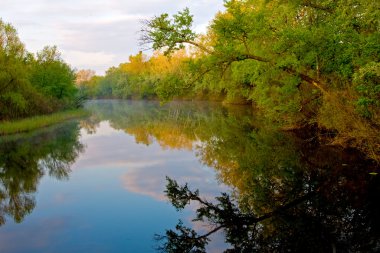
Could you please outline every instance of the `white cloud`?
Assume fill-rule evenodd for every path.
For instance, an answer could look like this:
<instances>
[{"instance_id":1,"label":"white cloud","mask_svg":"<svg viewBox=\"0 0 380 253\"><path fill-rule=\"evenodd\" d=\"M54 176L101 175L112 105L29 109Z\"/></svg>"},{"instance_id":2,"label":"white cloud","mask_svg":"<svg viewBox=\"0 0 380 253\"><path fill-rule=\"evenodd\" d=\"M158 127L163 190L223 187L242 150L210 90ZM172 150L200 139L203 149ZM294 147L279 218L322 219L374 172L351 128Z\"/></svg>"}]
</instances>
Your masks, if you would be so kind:
<instances>
[{"instance_id":1,"label":"white cloud","mask_svg":"<svg viewBox=\"0 0 380 253\"><path fill-rule=\"evenodd\" d=\"M209 22L218 10L223 8L223 0L179 0L175 1L163 0L141 0L137 1L115 0L34 0L1 0L0 16L4 21L12 23L18 31L20 37L30 51L35 52L41 49L46 45L57 45L70 65L77 68L92 68L101 74L110 67L126 61L129 55L137 53L139 49L138 42L139 20L166 12L172 14L188 6L194 15L194 27L197 32L204 32Z\"/></svg>"},{"instance_id":2,"label":"white cloud","mask_svg":"<svg viewBox=\"0 0 380 253\"><path fill-rule=\"evenodd\" d=\"M92 24L112 24L116 22L127 21L138 21L144 19L149 18L149 16L140 15L128 14L116 14L112 15L106 15L98 18L93 21Z\"/></svg>"},{"instance_id":3,"label":"white cloud","mask_svg":"<svg viewBox=\"0 0 380 253\"><path fill-rule=\"evenodd\" d=\"M209 25L209 22L206 23L198 24L194 29L196 33L204 33L206 32Z\"/></svg>"},{"instance_id":4,"label":"white cloud","mask_svg":"<svg viewBox=\"0 0 380 253\"><path fill-rule=\"evenodd\" d=\"M115 58L115 56L116 55L103 52L89 52L72 50L62 51L62 55L65 61L69 63L75 62L75 66L81 69L86 68L94 69L94 68L110 66Z\"/></svg>"}]
</instances>

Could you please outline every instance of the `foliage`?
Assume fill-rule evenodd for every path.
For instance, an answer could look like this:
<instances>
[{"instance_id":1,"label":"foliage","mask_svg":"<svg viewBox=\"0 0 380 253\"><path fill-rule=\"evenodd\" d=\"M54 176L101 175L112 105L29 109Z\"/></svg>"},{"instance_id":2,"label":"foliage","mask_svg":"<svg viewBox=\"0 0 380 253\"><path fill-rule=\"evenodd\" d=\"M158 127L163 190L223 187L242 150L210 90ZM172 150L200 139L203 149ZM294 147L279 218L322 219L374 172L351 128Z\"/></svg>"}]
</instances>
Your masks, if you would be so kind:
<instances>
[{"instance_id":1,"label":"foliage","mask_svg":"<svg viewBox=\"0 0 380 253\"><path fill-rule=\"evenodd\" d=\"M77 71L75 75L76 75L76 81L75 79L76 85L81 85L82 83L90 81L95 75L95 71L88 69L84 69Z\"/></svg>"},{"instance_id":2,"label":"foliage","mask_svg":"<svg viewBox=\"0 0 380 253\"><path fill-rule=\"evenodd\" d=\"M144 22L142 42L150 43L154 49L162 49L169 54L188 43L193 47L194 57L183 69L192 77L201 72L201 77L196 77L192 83L178 75L176 79L172 78L181 88L174 89L168 85L162 87L166 92L166 99L171 99L185 90L209 90L225 94L227 102L242 101L251 102L270 119L287 127L293 127L316 124L321 128L326 128L338 132L337 139L342 145L359 147L376 159L379 154L380 139L373 136L378 136L380 107L379 100L379 69L378 64L380 60L379 33L380 8L378 2L367 0L334 1L326 0L316 2L303 0L285 1L274 0L266 1L246 0L242 1L226 0L224 11L217 13L206 35L198 36L190 30L192 23L192 17L188 10L181 11L171 17L166 13Z\"/></svg>"},{"instance_id":3,"label":"foliage","mask_svg":"<svg viewBox=\"0 0 380 253\"><path fill-rule=\"evenodd\" d=\"M79 84L81 91L88 96L98 98L117 98L140 99L154 99L158 97L163 100L167 100L167 98L172 98L172 94L179 95L176 88L186 77L182 75L184 63L189 58L184 51L180 51L169 57L157 51L149 60L142 52L129 57L129 62L123 63L116 67L112 67L108 69L104 77L94 76L87 81L84 81Z\"/></svg>"},{"instance_id":4,"label":"foliage","mask_svg":"<svg viewBox=\"0 0 380 253\"><path fill-rule=\"evenodd\" d=\"M165 55L169 54L176 50L183 49L185 48L182 42L192 42L196 39L196 35L191 29L193 18L188 8L185 8L181 13L181 11L177 14L173 15L173 19L169 19L169 15L165 13L159 16L155 17L150 20L146 20L143 22L142 35L141 40L142 44L148 44L152 43L153 49L158 50L166 46Z\"/></svg>"},{"instance_id":5,"label":"foliage","mask_svg":"<svg viewBox=\"0 0 380 253\"><path fill-rule=\"evenodd\" d=\"M18 118L40 114L44 114L63 109L80 106L80 102L75 95L77 90L74 83L74 74L72 69L62 60L56 47L45 47L41 52L37 53L37 59L33 55L27 52L24 45L19 39L15 28L9 24L5 23L0 19L0 120Z\"/></svg>"},{"instance_id":6,"label":"foliage","mask_svg":"<svg viewBox=\"0 0 380 253\"><path fill-rule=\"evenodd\" d=\"M376 108L380 107L380 103L379 99L380 95L380 62L371 62L366 65L360 68L358 72L354 76L354 83L356 84L356 88L360 95L360 96L356 103L358 111L364 116L368 118L374 118L379 119Z\"/></svg>"},{"instance_id":7,"label":"foliage","mask_svg":"<svg viewBox=\"0 0 380 253\"><path fill-rule=\"evenodd\" d=\"M31 82L37 89L42 91L44 95L50 96L58 100L70 99L75 95L76 89L74 81L75 81L75 75L73 69L61 59L60 54L55 46L53 47L45 47L41 52L37 53L37 59L32 65Z\"/></svg>"}]
</instances>

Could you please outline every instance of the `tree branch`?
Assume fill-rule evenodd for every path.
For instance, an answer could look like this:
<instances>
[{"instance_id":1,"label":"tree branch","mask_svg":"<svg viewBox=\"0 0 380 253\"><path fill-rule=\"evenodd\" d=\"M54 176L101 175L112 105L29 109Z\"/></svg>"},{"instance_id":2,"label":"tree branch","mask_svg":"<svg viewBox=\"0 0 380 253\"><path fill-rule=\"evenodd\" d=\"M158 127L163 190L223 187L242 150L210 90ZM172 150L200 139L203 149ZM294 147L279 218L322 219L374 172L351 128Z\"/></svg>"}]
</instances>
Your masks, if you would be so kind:
<instances>
[{"instance_id":1,"label":"tree branch","mask_svg":"<svg viewBox=\"0 0 380 253\"><path fill-rule=\"evenodd\" d=\"M313 3L309 0L305 1L301 4L307 7L310 7L311 8L320 10L325 11L329 13L333 13L333 9L325 6L323 6Z\"/></svg>"},{"instance_id":2,"label":"tree branch","mask_svg":"<svg viewBox=\"0 0 380 253\"><path fill-rule=\"evenodd\" d=\"M180 41L177 43L186 43L194 46L209 54L214 54L214 52L208 49L204 46L200 44L193 41Z\"/></svg>"},{"instance_id":3,"label":"tree branch","mask_svg":"<svg viewBox=\"0 0 380 253\"><path fill-rule=\"evenodd\" d=\"M319 89L322 93L322 94L326 95L327 93L327 92L324 87L324 84L323 84L319 81L303 73L297 71L291 68L287 67L285 67L284 70L289 73L292 74L298 75L301 79L302 80L310 84Z\"/></svg>"},{"instance_id":4,"label":"tree branch","mask_svg":"<svg viewBox=\"0 0 380 253\"><path fill-rule=\"evenodd\" d=\"M186 87L184 88L189 88L196 82L202 78L204 74L205 75L207 73L211 71L211 69L207 69L200 74L194 79L190 82L186 84Z\"/></svg>"},{"instance_id":5,"label":"tree branch","mask_svg":"<svg viewBox=\"0 0 380 253\"><path fill-rule=\"evenodd\" d=\"M207 233L203 235L199 236L196 238L194 239L197 240L207 238L207 237L216 232L225 227L224 225L219 225L221 226L218 226Z\"/></svg>"},{"instance_id":6,"label":"tree branch","mask_svg":"<svg viewBox=\"0 0 380 253\"><path fill-rule=\"evenodd\" d=\"M192 45L209 54L223 59L225 57L222 53L216 52L194 41L196 35L193 33L186 30L177 30L175 25L171 23L167 18L167 14L150 20L143 21L144 27L141 29L142 35L140 39L143 44L154 43L153 47L158 48L166 46L168 47L167 53L168 53L181 47L184 43ZM301 79L319 89L323 94L327 93L322 83L306 74L299 72L290 67L284 67L284 71L294 75L298 75ZM249 51L245 54L240 54L235 57L223 62L234 61L240 61L250 59L271 64L276 65L272 60L252 54ZM308 0L303 2L303 5L321 9L328 11L330 9L326 7L315 5ZM161 31L163 33L155 39L157 31ZM190 28L190 22L188 25ZM247 49L248 50L247 45L245 45Z\"/></svg>"}]
</instances>

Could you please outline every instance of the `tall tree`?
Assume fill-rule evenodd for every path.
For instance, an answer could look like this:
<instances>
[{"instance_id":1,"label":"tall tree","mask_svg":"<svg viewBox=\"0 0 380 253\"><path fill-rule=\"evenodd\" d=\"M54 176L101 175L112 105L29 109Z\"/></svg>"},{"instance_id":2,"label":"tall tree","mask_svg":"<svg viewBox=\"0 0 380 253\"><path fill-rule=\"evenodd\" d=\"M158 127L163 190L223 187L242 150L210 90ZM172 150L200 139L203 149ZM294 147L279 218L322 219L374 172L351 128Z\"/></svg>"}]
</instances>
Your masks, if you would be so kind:
<instances>
[{"instance_id":1,"label":"tall tree","mask_svg":"<svg viewBox=\"0 0 380 253\"><path fill-rule=\"evenodd\" d=\"M66 98L72 98L75 94L76 90L75 83L75 74L69 65L62 60L61 55L58 51L57 47L55 46L52 47L46 46L43 50L37 53L37 58L32 70L31 80L32 84L39 89L40 89L47 95L57 99L62 100Z\"/></svg>"},{"instance_id":2,"label":"tall tree","mask_svg":"<svg viewBox=\"0 0 380 253\"><path fill-rule=\"evenodd\" d=\"M15 28L11 25L0 20L0 120L21 117L38 112L46 112L44 107L46 103L43 98L29 82L29 76L30 64L33 60L33 56L26 51L24 44L20 41Z\"/></svg>"},{"instance_id":3,"label":"tall tree","mask_svg":"<svg viewBox=\"0 0 380 253\"><path fill-rule=\"evenodd\" d=\"M314 124L338 131L341 143L354 139L354 144L363 147L369 153L380 153L377 147L380 142L378 136L380 108L379 77L380 46L375 42L380 40L379 26L380 14L379 2L369 0L359 1L315 1L301 0L287 1L227 0L225 4L226 9L216 15L210 26L207 40L191 31L193 19L187 8L171 17L166 13L146 21L142 29L142 43L149 43L155 49L163 48L168 55L188 43L204 53L199 58L194 60L194 73L201 73L202 78L196 77L194 82L190 82L194 88L201 87L224 92L231 98L238 97L251 101L269 117L293 127L308 124ZM183 82L183 88L188 88L188 82Z\"/></svg>"},{"instance_id":4,"label":"tall tree","mask_svg":"<svg viewBox=\"0 0 380 253\"><path fill-rule=\"evenodd\" d=\"M95 76L95 71L93 70L88 69L84 69L76 72L76 84L79 85L83 83L83 82L87 82L91 80L91 78Z\"/></svg>"}]
</instances>

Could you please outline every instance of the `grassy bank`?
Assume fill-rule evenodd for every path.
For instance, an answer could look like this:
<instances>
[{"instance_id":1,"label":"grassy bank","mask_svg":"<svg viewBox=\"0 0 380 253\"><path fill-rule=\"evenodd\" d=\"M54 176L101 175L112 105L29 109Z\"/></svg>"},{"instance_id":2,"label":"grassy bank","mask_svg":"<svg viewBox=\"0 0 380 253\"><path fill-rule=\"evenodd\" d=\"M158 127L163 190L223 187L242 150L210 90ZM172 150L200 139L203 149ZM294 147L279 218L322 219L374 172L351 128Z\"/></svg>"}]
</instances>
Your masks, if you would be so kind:
<instances>
[{"instance_id":1,"label":"grassy bank","mask_svg":"<svg viewBox=\"0 0 380 253\"><path fill-rule=\"evenodd\" d=\"M68 120L86 116L88 112L82 109L77 110L72 110L61 112L56 113L48 115L37 116L23 119L14 121L6 121L0 122L0 136L25 132L48 126Z\"/></svg>"}]
</instances>

